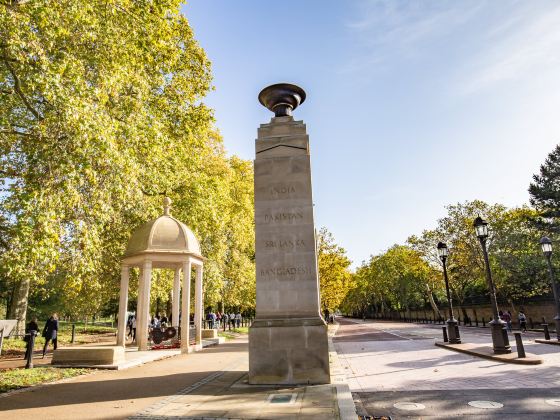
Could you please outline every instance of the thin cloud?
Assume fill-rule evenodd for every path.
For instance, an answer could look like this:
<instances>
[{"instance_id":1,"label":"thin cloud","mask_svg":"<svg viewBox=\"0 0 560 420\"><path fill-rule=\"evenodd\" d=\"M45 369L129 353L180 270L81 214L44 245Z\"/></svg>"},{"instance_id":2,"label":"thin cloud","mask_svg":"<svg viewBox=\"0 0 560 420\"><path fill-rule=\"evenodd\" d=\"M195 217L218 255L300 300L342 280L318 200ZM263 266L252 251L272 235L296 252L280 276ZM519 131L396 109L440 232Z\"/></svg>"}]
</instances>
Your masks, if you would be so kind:
<instances>
[{"instance_id":1,"label":"thin cloud","mask_svg":"<svg viewBox=\"0 0 560 420\"><path fill-rule=\"evenodd\" d=\"M350 72L362 70L368 70L374 65L382 65L396 57L409 58L417 55L420 49L428 47L432 40L442 37L462 26L475 16L482 8L483 3L435 2L407 2L383 0L371 0L361 3L360 18L346 23L346 27L355 37L360 46L359 54L345 66L345 70Z\"/></svg>"},{"instance_id":2,"label":"thin cloud","mask_svg":"<svg viewBox=\"0 0 560 420\"><path fill-rule=\"evenodd\" d=\"M531 11L525 10L513 14L506 25L499 31L492 31L488 37L488 47L471 60L468 75L463 83L463 93L468 94L492 87L499 83L537 77L546 73L560 71L560 5L557 4L552 8ZM519 17L523 15L523 20Z\"/></svg>"},{"instance_id":3,"label":"thin cloud","mask_svg":"<svg viewBox=\"0 0 560 420\"><path fill-rule=\"evenodd\" d=\"M468 95L514 81L528 81L532 78L560 72L560 4L556 1L514 1L504 2L481 1L471 2L443 1L423 2L376 0L367 0L362 3L358 12L359 18L346 23L346 29L357 39L354 54L344 64L341 72L370 77L372 72L402 68L403 62L413 61L426 66L435 65L431 61L439 52L443 40L448 39L456 44L457 48L464 48L464 54L451 54L445 68L438 66L449 85L449 90L455 94ZM447 47L453 49L453 44Z\"/></svg>"}]
</instances>

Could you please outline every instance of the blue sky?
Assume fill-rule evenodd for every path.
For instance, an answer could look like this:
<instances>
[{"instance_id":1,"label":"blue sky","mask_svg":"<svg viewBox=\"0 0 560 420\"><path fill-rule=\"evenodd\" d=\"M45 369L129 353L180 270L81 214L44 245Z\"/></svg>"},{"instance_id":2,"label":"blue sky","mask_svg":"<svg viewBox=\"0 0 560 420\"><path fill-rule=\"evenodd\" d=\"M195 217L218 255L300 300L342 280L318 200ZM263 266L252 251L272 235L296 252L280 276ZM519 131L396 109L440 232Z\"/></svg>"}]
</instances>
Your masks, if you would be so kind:
<instances>
[{"instance_id":1,"label":"blue sky","mask_svg":"<svg viewBox=\"0 0 560 420\"><path fill-rule=\"evenodd\" d=\"M310 134L316 226L327 226L355 264L434 225L445 213L444 205L476 199L513 206L528 203L527 187L547 155L560 140L560 2L539 0L525 1L468 1L294 0L270 1L192 0L182 7L198 40L212 62L215 88L205 102L214 109L217 123L229 153L253 160L257 125L268 122L272 114L258 103L257 94L266 85L284 81L299 84L307 93L307 101L293 113L296 119L303 119Z\"/></svg>"}]
</instances>

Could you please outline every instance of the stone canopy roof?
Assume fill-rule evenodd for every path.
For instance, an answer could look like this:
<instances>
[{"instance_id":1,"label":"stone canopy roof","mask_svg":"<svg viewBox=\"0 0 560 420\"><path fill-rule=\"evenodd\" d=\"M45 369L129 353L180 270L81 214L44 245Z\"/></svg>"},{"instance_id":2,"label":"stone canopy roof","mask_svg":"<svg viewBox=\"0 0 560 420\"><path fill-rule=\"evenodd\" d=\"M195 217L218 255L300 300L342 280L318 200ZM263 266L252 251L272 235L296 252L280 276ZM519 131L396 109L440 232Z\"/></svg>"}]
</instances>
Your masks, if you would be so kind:
<instances>
[{"instance_id":1,"label":"stone canopy roof","mask_svg":"<svg viewBox=\"0 0 560 420\"><path fill-rule=\"evenodd\" d=\"M150 253L160 253L189 254L201 257L200 244L192 231L183 223L173 217L169 213L171 201L168 197L164 199L164 215L148 222L133 232L124 255L125 258L141 254Z\"/></svg>"}]
</instances>

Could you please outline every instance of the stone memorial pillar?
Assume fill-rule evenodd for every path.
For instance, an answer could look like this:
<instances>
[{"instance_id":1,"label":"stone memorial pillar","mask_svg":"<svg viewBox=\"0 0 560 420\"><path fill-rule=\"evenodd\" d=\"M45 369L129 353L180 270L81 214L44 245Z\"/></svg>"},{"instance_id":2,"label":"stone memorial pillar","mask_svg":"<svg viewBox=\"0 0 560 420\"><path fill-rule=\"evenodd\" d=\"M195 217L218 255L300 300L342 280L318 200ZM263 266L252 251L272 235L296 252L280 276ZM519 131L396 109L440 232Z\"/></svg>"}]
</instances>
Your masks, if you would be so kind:
<instances>
[{"instance_id":1,"label":"stone memorial pillar","mask_svg":"<svg viewBox=\"0 0 560 420\"><path fill-rule=\"evenodd\" d=\"M256 317L249 331L249 383L254 384L321 384L330 382L327 331L327 327L320 315L319 290L311 182L309 141L304 122L293 120L292 110L305 100L305 92L297 86L288 84L277 84L266 88L259 94L259 102L276 114L269 123L260 125L256 142L255 181L256 269Z\"/></svg>"}]
</instances>

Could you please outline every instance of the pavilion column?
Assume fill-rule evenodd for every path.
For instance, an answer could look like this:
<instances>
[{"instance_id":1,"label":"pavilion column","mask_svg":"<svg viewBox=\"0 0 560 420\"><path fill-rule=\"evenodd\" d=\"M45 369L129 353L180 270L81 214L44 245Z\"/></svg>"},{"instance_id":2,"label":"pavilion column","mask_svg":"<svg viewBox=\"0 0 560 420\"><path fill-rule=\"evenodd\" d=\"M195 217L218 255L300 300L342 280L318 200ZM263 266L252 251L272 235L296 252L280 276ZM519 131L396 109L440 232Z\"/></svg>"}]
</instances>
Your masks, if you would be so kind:
<instances>
[{"instance_id":1,"label":"pavilion column","mask_svg":"<svg viewBox=\"0 0 560 420\"><path fill-rule=\"evenodd\" d=\"M202 341L201 338L203 309L202 294L202 276L203 274L202 265L196 265L196 272L195 295L195 322L196 344L200 345Z\"/></svg>"},{"instance_id":2,"label":"pavilion column","mask_svg":"<svg viewBox=\"0 0 560 420\"><path fill-rule=\"evenodd\" d=\"M121 272L120 294L119 305L118 325L117 336L117 346L125 346L126 342L126 332L127 316L128 298L129 276L129 266L125 265L121 265Z\"/></svg>"},{"instance_id":3,"label":"pavilion column","mask_svg":"<svg viewBox=\"0 0 560 420\"><path fill-rule=\"evenodd\" d=\"M190 260L183 264L183 279L182 296L181 303L182 301L181 322L181 353L188 353L190 346L190 300L191 278L191 264ZM177 319L179 316L178 311L177 313ZM173 317L175 318L175 311Z\"/></svg>"},{"instance_id":4,"label":"pavilion column","mask_svg":"<svg viewBox=\"0 0 560 420\"><path fill-rule=\"evenodd\" d=\"M136 311L135 315L136 321L136 328L135 341L138 345L138 339L139 335L138 333L140 328L139 325L140 314L142 313L143 296L144 286L144 271L141 265L139 271L138 281L137 300Z\"/></svg>"},{"instance_id":5,"label":"pavilion column","mask_svg":"<svg viewBox=\"0 0 560 420\"><path fill-rule=\"evenodd\" d=\"M174 279L172 299L172 312L171 316L172 320L172 326L176 327L179 326L179 320L180 296L180 292L181 280L180 275L181 273L180 268L175 268Z\"/></svg>"},{"instance_id":6,"label":"pavilion column","mask_svg":"<svg viewBox=\"0 0 560 420\"><path fill-rule=\"evenodd\" d=\"M143 270L142 283L142 303L137 320L137 339L139 351L144 351L148 349L148 329L149 319L150 297L151 280L152 262L150 261L145 261L142 266Z\"/></svg>"}]
</instances>

